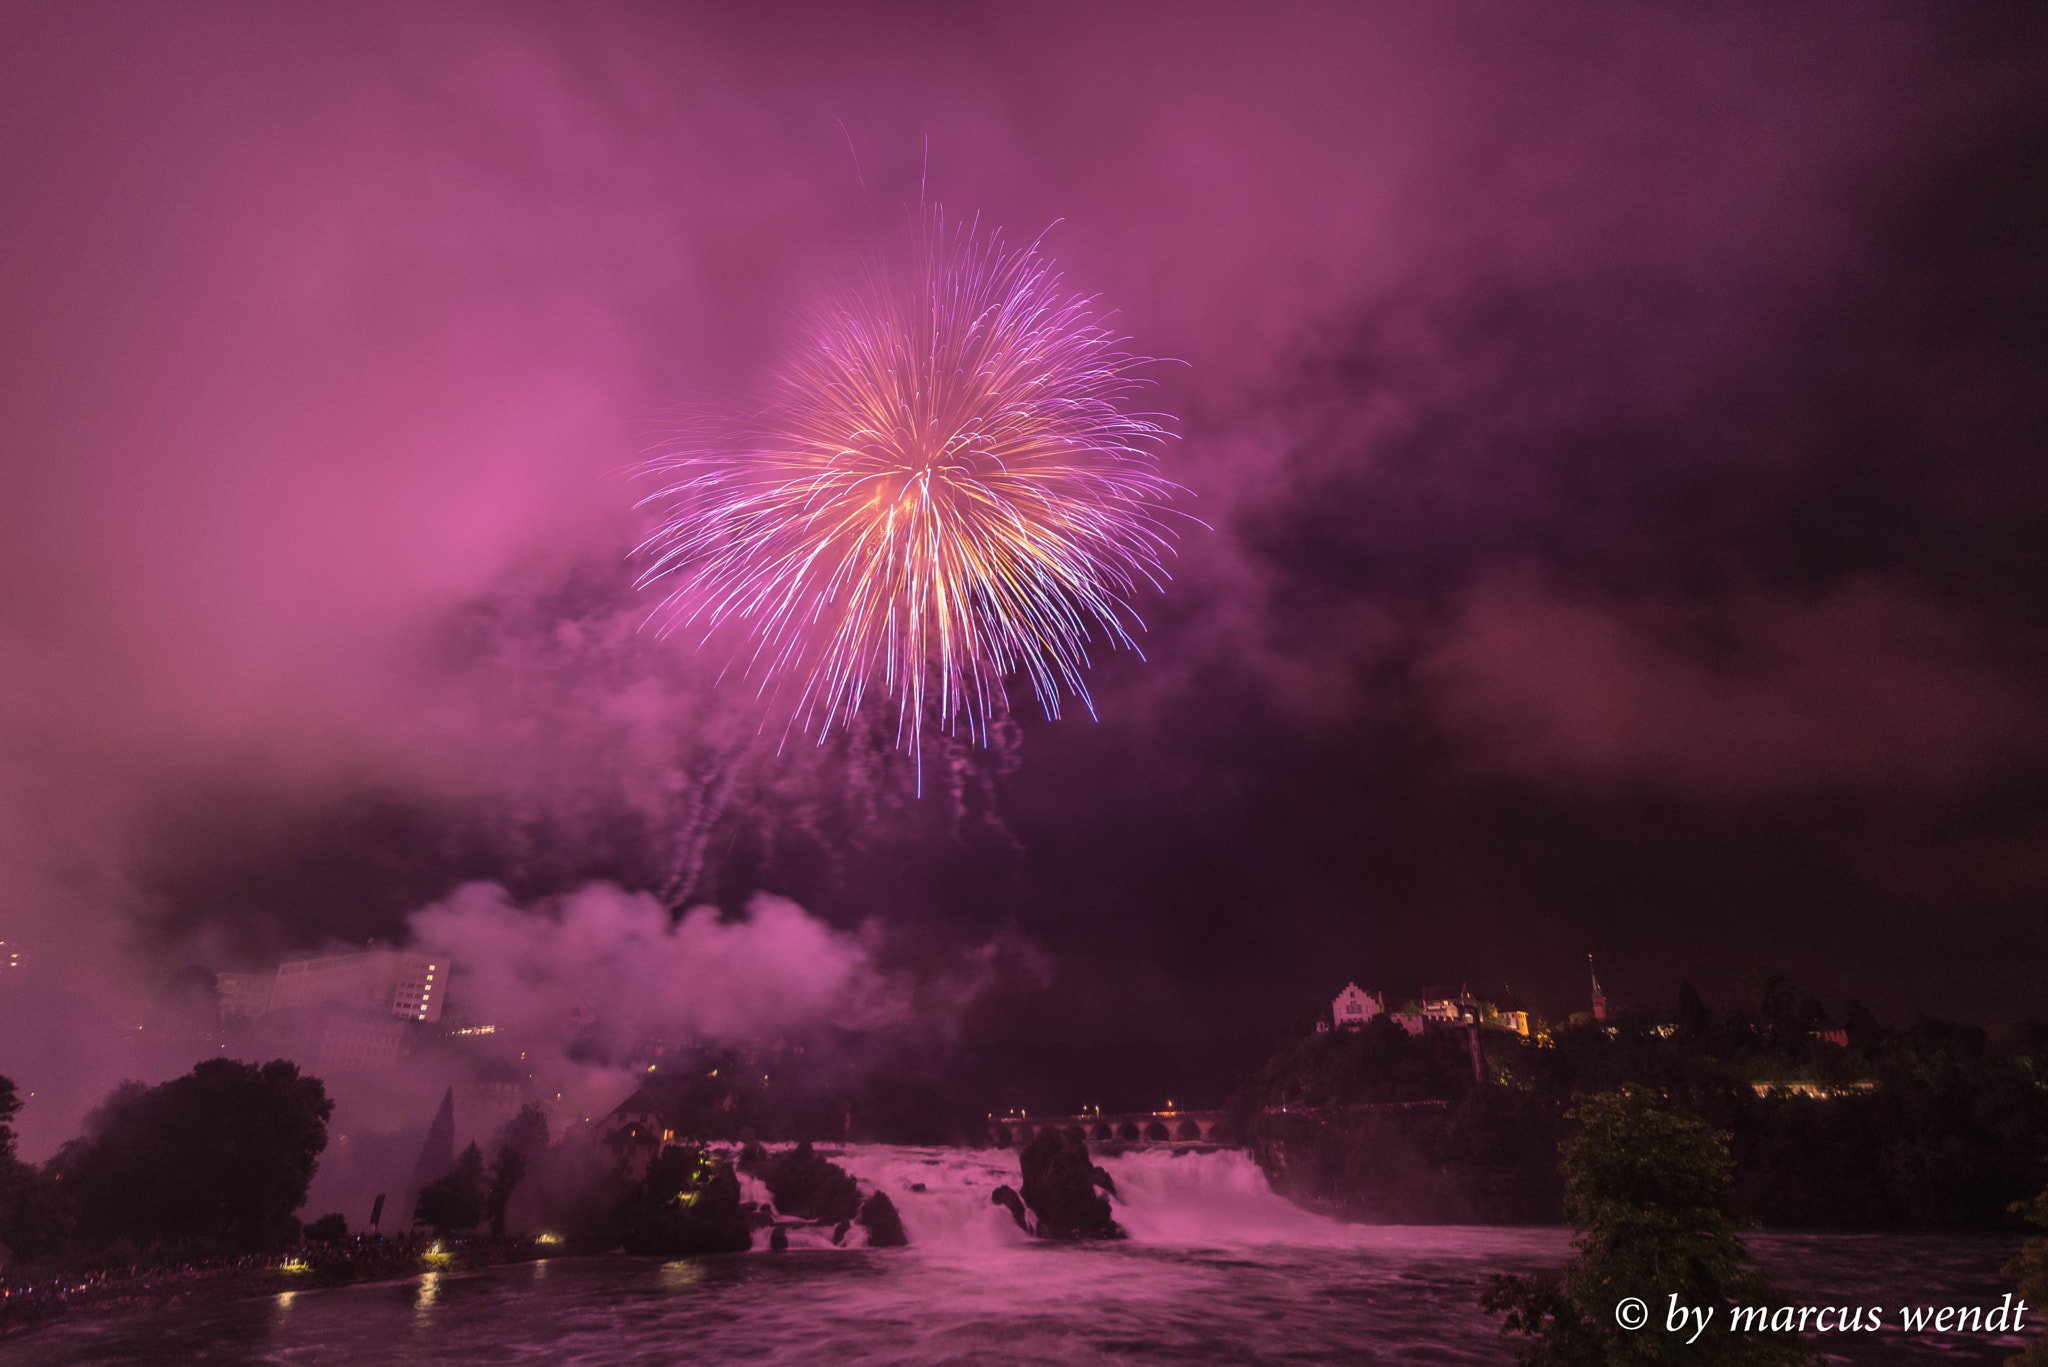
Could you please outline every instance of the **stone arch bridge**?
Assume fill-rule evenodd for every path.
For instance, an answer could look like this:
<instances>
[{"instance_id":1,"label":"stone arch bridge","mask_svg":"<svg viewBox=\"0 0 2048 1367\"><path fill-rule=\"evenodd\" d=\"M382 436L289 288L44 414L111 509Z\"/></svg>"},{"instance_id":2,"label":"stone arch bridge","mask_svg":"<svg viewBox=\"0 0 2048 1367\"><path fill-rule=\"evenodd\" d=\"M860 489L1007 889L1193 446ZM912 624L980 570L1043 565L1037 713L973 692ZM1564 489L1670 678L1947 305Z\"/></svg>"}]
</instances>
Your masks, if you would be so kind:
<instances>
[{"instance_id":1,"label":"stone arch bridge","mask_svg":"<svg viewBox=\"0 0 2048 1367\"><path fill-rule=\"evenodd\" d=\"M1145 1113L1088 1113L1077 1115L1044 1117L1016 1115L989 1118L987 1132L991 1143L998 1147L1026 1144L1043 1130L1078 1128L1090 1142L1126 1145L1239 1145L1239 1141L1226 1111L1161 1111Z\"/></svg>"}]
</instances>

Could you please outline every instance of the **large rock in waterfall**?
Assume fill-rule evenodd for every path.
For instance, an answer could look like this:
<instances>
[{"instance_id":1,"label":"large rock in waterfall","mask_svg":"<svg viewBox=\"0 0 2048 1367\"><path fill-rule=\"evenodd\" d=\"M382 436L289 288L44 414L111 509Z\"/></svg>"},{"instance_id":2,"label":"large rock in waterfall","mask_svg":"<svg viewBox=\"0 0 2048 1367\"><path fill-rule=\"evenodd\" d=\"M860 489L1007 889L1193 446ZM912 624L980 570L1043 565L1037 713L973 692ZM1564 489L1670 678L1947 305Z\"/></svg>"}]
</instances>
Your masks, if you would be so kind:
<instances>
[{"instance_id":1,"label":"large rock in waterfall","mask_svg":"<svg viewBox=\"0 0 2048 1367\"><path fill-rule=\"evenodd\" d=\"M902 1247L909 1243L899 1214L893 1202L884 1192L876 1191L862 1206L857 1220L868 1232L868 1246L873 1248Z\"/></svg>"},{"instance_id":2,"label":"large rock in waterfall","mask_svg":"<svg viewBox=\"0 0 2048 1367\"><path fill-rule=\"evenodd\" d=\"M1022 1200L1037 1216L1037 1235L1048 1238L1121 1238L1124 1232L1115 1224L1109 1201L1101 1192L1115 1189L1109 1174L1093 1164L1079 1130L1061 1131L1047 1128L1034 1137L1020 1154Z\"/></svg>"},{"instance_id":3,"label":"large rock in waterfall","mask_svg":"<svg viewBox=\"0 0 2048 1367\"><path fill-rule=\"evenodd\" d=\"M829 1224L851 1221L860 1213L861 1203L855 1180L838 1166L816 1155L809 1141L804 1141L791 1151L770 1157L759 1169L778 1213L783 1216Z\"/></svg>"},{"instance_id":4,"label":"large rock in waterfall","mask_svg":"<svg viewBox=\"0 0 2048 1367\"><path fill-rule=\"evenodd\" d=\"M1019 1228L1029 1232L1029 1224L1026 1217L1025 1208L1016 1191L1006 1184L995 1188L992 1194L992 1204L1002 1206L1009 1210Z\"/></svg>"}]
</instances>

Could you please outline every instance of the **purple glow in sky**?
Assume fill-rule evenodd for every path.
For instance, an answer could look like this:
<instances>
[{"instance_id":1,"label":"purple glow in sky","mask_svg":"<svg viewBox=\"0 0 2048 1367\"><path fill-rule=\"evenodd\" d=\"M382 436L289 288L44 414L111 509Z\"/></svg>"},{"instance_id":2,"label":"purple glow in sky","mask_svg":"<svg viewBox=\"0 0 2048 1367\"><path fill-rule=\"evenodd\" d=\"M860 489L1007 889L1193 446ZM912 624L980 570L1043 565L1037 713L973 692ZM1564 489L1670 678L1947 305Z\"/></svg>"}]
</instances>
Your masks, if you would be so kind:
<instances>
[{"instance_id":1,"label":"purple glow in sky","mask_svg":"<svg viewBox=\"0 0 2048 1367\"><path fill-rule=\"evenodd\" d=\"M1573 1004L1588 950L1614 998L1664 1001L1681 975L1722 1003L1759 967L1783 966L1821 996L1996 1022L2024 1014L2048 943L2048 474L2043 474L2048 28L2038 8L1514 3L892 7L11 5L0 22L0 938L30 945L46 988L0 1027L38 1077L164 1074L123 1042L180 967L229 968L407 929L464 885L498 885L513 915L603 889L739 914L761 894L799 906L892 984L938 981L1002 936L1036 948L947 1019L971 1038L1212 1034L1278 1018L1337 981L1510 983L1541 1006ZM1129 556L1095 585L1105 617L1142 616L1146 659L1090 650L1086 685L1099 719L999 718L986 746L927 736L924 800L879 708L824 746L777 746L752 687L717 683L726 656L653 641L629 557L654 527L624 473L697 410L749 411L803 353L805 310L903 239L923 202L1049 240L1069 294L1100 297L1156 366L1145 406L1178 415L1157 471L1215 531L1185 538L1163 595ZM977 706L1006 657L989 643L958 676ZM1056 649L1040 686L1072 689Z\"/></svg>"}]
</instances>

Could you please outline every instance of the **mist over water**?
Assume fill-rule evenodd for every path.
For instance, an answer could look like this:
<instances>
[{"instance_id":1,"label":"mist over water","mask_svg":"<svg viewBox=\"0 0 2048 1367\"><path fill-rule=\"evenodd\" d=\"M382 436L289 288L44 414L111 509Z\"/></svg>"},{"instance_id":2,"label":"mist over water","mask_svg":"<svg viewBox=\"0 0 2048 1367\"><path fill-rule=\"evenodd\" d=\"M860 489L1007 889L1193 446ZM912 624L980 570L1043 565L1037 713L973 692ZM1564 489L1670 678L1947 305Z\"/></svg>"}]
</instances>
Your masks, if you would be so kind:
<instances>
[{"instance_id":1,"label":"mist over water","mask_svg":"<svg viewBox=\"0 0 2048 1367\"><path fill-rule=\"evenodd\" d=\"M1131 1237L1120 1242L1072 1245L1030 1241L988 1194L1018 1179L1014 1151L857 1145L827 1154L898 1205L911 1245L898 1251L832 1246L825 1231L797 1231L790 1250L671 1261L617 1256L557 1260L456 1277L431 1274L406 1281L51 1327L9 1346L20 1367L198 1360L219 1363L669 1364L679 1360L1078 1363L1404 1362L1507 1364L1513 1356L1476 1299L1493 1272L1559 1268L1570 1254L1564 1229L1347 1225L1300 1209L1274 1195L1246 1153L1142 1149L1099 1157L1116 1182L1115 1216ZM2012 1238L1769 1234L1749 1240L1790 1304L1992 1304L2010 1287L1996 1270L2017 1243ZM1859 1363L1995 1363L2016 1349L2017 1338L1878 1335L1822 1344L1835 1360Z\"/></svg>"}]
</instances>

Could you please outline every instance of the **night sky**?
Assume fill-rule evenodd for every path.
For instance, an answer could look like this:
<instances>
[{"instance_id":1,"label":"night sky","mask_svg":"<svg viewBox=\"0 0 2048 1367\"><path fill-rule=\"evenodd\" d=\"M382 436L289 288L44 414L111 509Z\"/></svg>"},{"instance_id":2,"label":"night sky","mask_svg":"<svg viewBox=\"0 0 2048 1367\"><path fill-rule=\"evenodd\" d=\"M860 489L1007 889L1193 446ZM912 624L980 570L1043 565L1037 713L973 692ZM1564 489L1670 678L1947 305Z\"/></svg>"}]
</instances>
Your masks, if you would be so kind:
<instances>
[{"instance_id":1,"label":"night sky","mask_svg":"<svg viewBox=\"0 0 2048 1367\"><path fill-rule=\"evenodd\" d=\"M5 6L0 39L0 935L31 947L45 1020L93 1019L185 966L258 967L282 953L416 933L420 911L481 880L515 919L603 882L744 919L756 893L784 897L855 945L872 988L975 1038L1189 1038L1278 1029L1302 1002L1342 987L1511 986L1545 1014L1584 1008L1586 954L1618 1002L1668 1006L1683 975L1725 1006L1774 968L1826 999L2003 1025L2041 1013L2048 832L2048 15L2039 6L1177 5L1151 6ZM993 748L935 747L920 797L883 721L821 748L780 736L717 659L641 630L632 465L695 410L748 404L792 347L801 310L863 257L906 240L921 199L1044 247L1155 364L1145 405L1176 416L1163 468L1185 488L1174 584L1142 601L1144 657L1105 655L1089 677L1100 720L1018 713Z\"/></svg>"}]
</instances>

